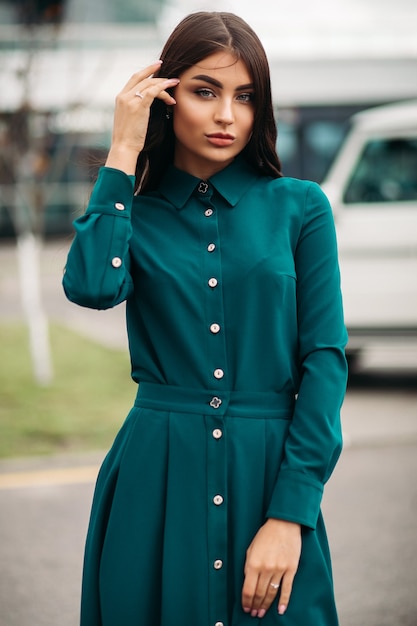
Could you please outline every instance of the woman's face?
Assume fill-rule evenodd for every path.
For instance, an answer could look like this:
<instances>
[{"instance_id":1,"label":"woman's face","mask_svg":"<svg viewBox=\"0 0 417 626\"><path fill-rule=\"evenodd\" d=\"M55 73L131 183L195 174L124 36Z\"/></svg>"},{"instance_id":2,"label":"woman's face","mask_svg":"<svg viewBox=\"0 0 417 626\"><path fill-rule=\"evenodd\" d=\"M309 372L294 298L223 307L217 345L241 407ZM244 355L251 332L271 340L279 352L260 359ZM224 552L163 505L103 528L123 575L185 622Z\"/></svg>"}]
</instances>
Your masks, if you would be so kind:
<instances>
[{"instance_id":1,"label":"woman's face","mask_svg":"<svg viewBox=\"0 0 417 626\"><path fill-rule=\"evenodd\" d=\"M253 100L254 94L252 79L245 64L229 52L221 51L207 57L184 72L180 77L180 84L175 88L174 96L177 103L173 108L173 127L176 140L174 158L174 166L199 178L205 180L231 163L236 156L242 151L250 139L253 127L255 111Z\"/></svg>"}]
</instances>

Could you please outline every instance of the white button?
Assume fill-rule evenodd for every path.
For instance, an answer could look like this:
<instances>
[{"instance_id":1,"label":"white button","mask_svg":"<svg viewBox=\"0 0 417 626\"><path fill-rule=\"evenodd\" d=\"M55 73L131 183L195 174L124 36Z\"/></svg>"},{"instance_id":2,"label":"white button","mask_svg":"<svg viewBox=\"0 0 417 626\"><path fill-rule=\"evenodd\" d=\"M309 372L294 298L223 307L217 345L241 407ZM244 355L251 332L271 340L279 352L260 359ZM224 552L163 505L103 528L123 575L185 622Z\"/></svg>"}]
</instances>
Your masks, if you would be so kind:
<instances>
[{"instance_id":1,"label":"white button","mask_svg":"<svg viewBox=\"0 0 417 626\"><path fill-rule=\"evenodd\" d=\"M214 376L216 379L220 379L224 377L224 372L221 368L214 370Z\"/></svg>"},{"instance_id":2,"label":"white button","mask_svg":"<svg viewBox=\"0 0 417 626\"><path fill-rule=\"evenodd\" d=\"M213 210L212 208L207 208L204 213L205 216L208 217L212 216L214 211Z\"/></svg>"},{"instance_id":3,"label":"white button","mask_svg":"<svg viewBox=\"0 0 417 626\"><path fill-rule=\"evenodd\" d=\"M118 203L114 203L116 204L114 205L117 210L121 211L125 210L125 205L119 202L116 202Z\"/></svg>"},{"instance_id":4,"label":"white button","mask_svg":"<svg viewBox=\"0 0 417 626\"><path fill-rule=\"evenodd\" d=\"M214 568L217 570L221 569L223 565L223 561L219 559L218 559L214 561Z\"/></svg>"},{"instance_id":5,"label":"white button","mask_svg":"<svg viewBox=\"0 0 417 626\"><path fill-rule=\"evenodd\" d=\"M211 288L215 288L218 284L218 280L215 278L210 278L208 282L208 284Z\"/></svg>"},{"instance_id":6,"label":"white button","mask_svg":"<svg viewBox=\"0 0 417 626\"><path fill-rule=\"evenodd\" d=\"M215 250L216 246L214 243L210 243L207 248L208 252L213 252Z\"/></svg>"},{"instance_id":7,"label":"white button","mask_svg":"<svg viewBox=\"0 0 417 626\"><path fill-rule=\"evenodd\" d=\"M214 334L216 334L220 332L220 325L216 323L214 323L210 325L210 331Z\"/></svg>"},{"instance_id":8,"label":"white button","mask_svg":"<svg viewBox=\"0 0 417 626\"><path fill-rule=\"evenodd\" d=\"M209 403L212 408L218 409L222 403L222 401L221 399L217 397L213 397Z\"/></svg>"},{"instance_id":9,"label":"white button","mask_svg":"<svg viewBox=\"0 0 417 626\"><path fill-rule=\"evenodd\" d=\"M222 496L220 495L216 495L213 499L213 503L218 506L222 504L224 500Z\"/></svg>"},{"instance_id":10,"label":"white button","mask_svg":"<svg viewBox=\"0 0 417 626\"><path fill-rule=\"evenodd\" d=\"M112 266L116 268L117 268L121 267L122 263L122 262L121 258L117 257L114 257L111 262Z\"/></svg>"},{"instance_id":11,"label":"white button","mask_svg":"<svg viewBox=\"0 0 417 626\"><path fill-rule=\"evenodd\" d=\"M215 626L224 626L224 623L222 622L217 622L216 621Z\"/></svg>"},{"instance_id":12,"label":"white button","mask_svg":"<svg viewBox=\"0 0 417 626\"><path fill-rule=\"evenodd\" d=\"M214 439L219 439L223 436L221 435L223 434L221 429L214 429L212 433Z\"/></svg>"}]
</instances>

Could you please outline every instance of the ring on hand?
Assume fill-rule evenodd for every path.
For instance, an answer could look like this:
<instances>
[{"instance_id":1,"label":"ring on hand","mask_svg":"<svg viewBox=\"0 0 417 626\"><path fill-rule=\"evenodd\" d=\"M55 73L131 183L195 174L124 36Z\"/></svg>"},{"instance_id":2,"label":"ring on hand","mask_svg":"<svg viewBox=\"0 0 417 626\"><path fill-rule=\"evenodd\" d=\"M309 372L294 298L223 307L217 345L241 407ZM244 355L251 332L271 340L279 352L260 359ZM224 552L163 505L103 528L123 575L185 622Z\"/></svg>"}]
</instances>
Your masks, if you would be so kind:
<instances>
[{"instance_id":1,"label":"ring on hand","mask_svg":"<svg viewBox=\"0 0 417 626\"><path fill-rule=\"evenodd\" d=\"M280 585L279 583L275 583L271 582L270 585L272 587L275 589L278 589Z\"/></svg>"},{"instance_id":2,"label":"ring on hand","mask_svg":"<svg viewBox=\"0 0 417 626\"><path fill-rule=\"evenodd\" d=\"M139 97L139 98L143 99L144 96L143 95L140 91L136 91L138 92L135 92L135 96Z\"/></svg>"}]
</instances>

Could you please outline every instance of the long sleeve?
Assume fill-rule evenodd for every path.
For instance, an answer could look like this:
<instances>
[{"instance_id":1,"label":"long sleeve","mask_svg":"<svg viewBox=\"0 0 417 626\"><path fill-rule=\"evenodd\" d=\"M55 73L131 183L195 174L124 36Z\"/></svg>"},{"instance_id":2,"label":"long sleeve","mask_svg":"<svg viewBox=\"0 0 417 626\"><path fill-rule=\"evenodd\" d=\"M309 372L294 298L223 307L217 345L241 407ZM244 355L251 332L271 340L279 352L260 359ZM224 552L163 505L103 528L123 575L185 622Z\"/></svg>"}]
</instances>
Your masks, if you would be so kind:
<instances>
[{"instance_id":1,"label":"long sleeve","mask_svg":"<svg viewBox=\"0 0 417 626\"><path fill-rule=\"evenodd\" d=\"M104 167L100 171L85 214L73 222L76 234L68 255L63 281L64 290L68 299L82 306L97 309L111 308L126 299L132 291L133 286L129 270L129 241L131 237L131 214L133 198L133 178L118 170Z\"/></svg>"},{"instance_id":2,"label":"long sleeve","mask_svg":"<svg viewBox=\"0 0 417 626\"><path fill-rule=\"evenodd\" d=\"M295 263L297 278L297 301L299 344L300 385L294 413L285 447L285 454L270 502L267 516L294 521L315 529L319 512L324 484L328 480L342 449L340 411L346 389L347 367L344 350L348 335L344 326L336 241L332 212L326 197L316 183L307 187L304 220L296 248Z\"/></svg>"}]
</instances>

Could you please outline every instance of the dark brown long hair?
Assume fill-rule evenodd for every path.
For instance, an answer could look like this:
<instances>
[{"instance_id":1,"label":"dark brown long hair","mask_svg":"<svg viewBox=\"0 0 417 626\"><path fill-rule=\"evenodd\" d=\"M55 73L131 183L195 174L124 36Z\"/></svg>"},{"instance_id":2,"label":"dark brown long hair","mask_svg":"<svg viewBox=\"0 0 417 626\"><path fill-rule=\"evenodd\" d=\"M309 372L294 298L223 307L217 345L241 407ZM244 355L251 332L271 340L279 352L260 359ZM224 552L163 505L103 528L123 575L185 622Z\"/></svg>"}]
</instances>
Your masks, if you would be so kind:
<instances>
[{"instance_id":1,"label":"dark brown long hair","mask_svg":"<svg viewBox=\"0 0 417 626\"><path fill-rule=\"evenodd\" d=\"M160 57L163 62L160 72L162 76L169 78L180 77L184 71L220 50L227 50L244 62L253 80L255 112L253 132L250 140L243 152L246 159L261 173L276 178L282 176L280 163L276 150L277 131L273 111L269 66L263 46L255 33L245 21L232 13L222 12L196 12L183 19L174 30L166 42ZM136 173L136 188L139 193L155 189L167 167L174 159L175 138L172 121L166 117L167 107L161 100L155 99L152 105L148 130L144 148L138 158Z\"/></svg>"}]
</instances>

